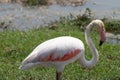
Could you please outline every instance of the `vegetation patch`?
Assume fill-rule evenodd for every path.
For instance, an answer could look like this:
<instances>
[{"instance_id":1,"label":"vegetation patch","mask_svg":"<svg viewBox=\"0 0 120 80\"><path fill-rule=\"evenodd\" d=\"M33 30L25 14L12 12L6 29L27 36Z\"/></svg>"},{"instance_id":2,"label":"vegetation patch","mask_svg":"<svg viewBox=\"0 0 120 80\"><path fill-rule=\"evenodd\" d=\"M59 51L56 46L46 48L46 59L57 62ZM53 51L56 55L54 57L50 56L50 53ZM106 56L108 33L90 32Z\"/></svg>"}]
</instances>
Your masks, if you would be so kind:
<instances>
[{"instance_id":1,"label":"vegetation patch","mask_svg":"<svg viewBox=\"0 0 120 80\"><path fill-rule=\"evenodd\" d=\"M55 80L55 74L56 72L54 68L47 68L41 67L35 68L31 70L27 70L23 71L18 69L18 68L23 60L36 46L45 41L52 38L60 36L71 36L76 37L80 39L84 42L85 46L85 54L88 59L92 58L91 57L91 53L85 41L84 37L84 33L85 27L91 20L91 18L83 16L77 16L77 17L73 19L72 14L71 17L65 18L61 17L60 21L51 23L51 25L43 28L27 30L28 31L10 30L5 30L0 32L0 47L1 45L0 52L0 71L1 77L0 75L0 80ZM65 80L90 80L88 79L95 80L118 80L120 79L119 74L120 76L120 61L119 63L120 57L119 58L120 52L120 46L118 45L112 45L106 42L103 46L100 47L98 46L99 42L99 37L97 33L93 31L91 34L92 39L94 42L99 52L100 56L99 60L96 66L91 69L83 69L78 62L78 61L75 62L66 66L63 72L62 79ZM105 21L105 22L106 29L109 23ZM109 26L111 27L115 26L114 24L113 26ZM109 29L106 30L109 31Z\"/></svg>"},{"instance_id":2,"label":"vegetation patch","mask_svg":"<svg viewBox=\"0 0 120 80\"><path fill-rule=\"evenodd\" d=\"M120 34L120 20L109 20L103 19L104 23L105 23L106 29L108 32L111 32L115 34Z\"/></svg>"},{"instance_id":3,"label":"vegetation patch","mask_svg":"<svg viewBox=\"0 0 120 80\"><path fill-rule=\"evenodd\" d=\"M39 5L47 5L48 4L48 0L26 0L22 2L24 5L34 6Z\"/></svg>"}]
</instances>

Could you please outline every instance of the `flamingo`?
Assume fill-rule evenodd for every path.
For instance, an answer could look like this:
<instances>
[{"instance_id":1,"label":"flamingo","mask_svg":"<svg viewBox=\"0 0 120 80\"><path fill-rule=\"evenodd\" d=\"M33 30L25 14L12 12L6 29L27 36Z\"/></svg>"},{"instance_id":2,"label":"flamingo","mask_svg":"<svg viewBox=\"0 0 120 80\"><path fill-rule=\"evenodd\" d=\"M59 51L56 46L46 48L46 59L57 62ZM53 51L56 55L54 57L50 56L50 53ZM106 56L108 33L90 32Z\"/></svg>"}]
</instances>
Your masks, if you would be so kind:
<instances>
[{"instance_id":1,"label":"flamingo","mask_svg":"<svg viewBox=\"0 0 120 80\"><path fill-rule=\"evenodd\" d=\"M92 27L96 27L99 30L100 34L100 45L99 43L100 47L106 39L106 34L105 36L106 32L105 29L104 24L101 20L97 19L90 22L86 28L85 33L85 39L89 47L92 52L92 59L90 60L86 60L84 53L84 46L83 42L79 39L74 37L67 36L63 36L51 39L44 42L37 46L24 60L19 68L20 69L24 70L26 69L30 69L36 66L51 66L55 68L56 68L56 80L61 80L61 76L62 72L64 69L64 67L70 63L75 62L73 61L78 60L81 65L82 66L86 68L91 68L97 63L99 56L98 52L93 43L89 35L90 31Z\"/></svg>"}]
</instances>

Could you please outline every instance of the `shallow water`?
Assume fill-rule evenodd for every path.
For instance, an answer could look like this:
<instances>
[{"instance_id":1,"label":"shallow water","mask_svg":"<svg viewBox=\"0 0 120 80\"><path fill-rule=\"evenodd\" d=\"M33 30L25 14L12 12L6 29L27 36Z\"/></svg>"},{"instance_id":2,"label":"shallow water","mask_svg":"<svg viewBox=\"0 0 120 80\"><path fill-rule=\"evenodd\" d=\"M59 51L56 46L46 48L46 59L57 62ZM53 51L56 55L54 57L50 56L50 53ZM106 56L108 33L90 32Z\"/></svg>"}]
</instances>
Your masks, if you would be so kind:
<instances>
[{"instance_id":1,"label":"shallow water","mask_svg":"<svg viewBox=\"0 0 120 80\"><path fill-rule=\"evenodd\" d=\"M111 44L120 44L120 39L116 38L109 38L111 37L107 38L107 40L106 41Z\"/></svg>"},{"instance_id":2,"label":"shallow water","mask_svg":"<svg viewBox=\"0 0 120 80\"><path fill-rule=\"evenodd\" d=\"M107 39L106 41L111 44L120 44L120 34L116 34L118 35L110 33L106 33Z\"/></svg>"},{"instance_id":3,"label":"shallow water","mask_svg":"<svg viewBox=\"0 0 120 80\"><path fill-rule=\"evenodd\" d=\"M50 6L42 7L33 7L35 8L24 7L18 4L4 4L0 3L0 22L5 22L5 24L4 25L0 25L1 28L0 29L5 28L7 25L9 29L16 29L14 28L21 30L25 30L29 28L29 29L34 28L35 28L47 25L49 23L52 21L59 20L59 17L64 16L66 16L70 14L70 13L75 16L79 14L83 14L85 12L86 8L89 8L92 12L92 16L97 17L95 18L100 18L100 19L104 17L112 19L120 19L120 4L119 6L120 0L90 0L88 1L84 4L85 5L74 7L69 5L65 6L61 6L56 4Z\"/></svg>"}]
</instances>

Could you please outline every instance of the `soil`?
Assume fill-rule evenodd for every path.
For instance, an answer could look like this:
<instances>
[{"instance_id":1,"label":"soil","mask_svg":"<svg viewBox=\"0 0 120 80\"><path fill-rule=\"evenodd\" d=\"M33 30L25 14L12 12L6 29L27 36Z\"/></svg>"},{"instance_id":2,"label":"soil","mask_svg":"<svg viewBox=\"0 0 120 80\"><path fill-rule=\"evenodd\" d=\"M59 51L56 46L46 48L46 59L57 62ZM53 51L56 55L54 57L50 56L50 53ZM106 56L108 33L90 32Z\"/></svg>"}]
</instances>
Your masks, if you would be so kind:
<instances>
[{"instance_id":1,"label":"soil","mask_svg":"<svg viewBox=\"0 0 120 80\"><path fill-rule=\"evenodd\" d=\"M85 0L48 0L48 4L54 4L67 5L74 5L72 6L83 5L85 2Z\"/></svg>"}]
</instances>

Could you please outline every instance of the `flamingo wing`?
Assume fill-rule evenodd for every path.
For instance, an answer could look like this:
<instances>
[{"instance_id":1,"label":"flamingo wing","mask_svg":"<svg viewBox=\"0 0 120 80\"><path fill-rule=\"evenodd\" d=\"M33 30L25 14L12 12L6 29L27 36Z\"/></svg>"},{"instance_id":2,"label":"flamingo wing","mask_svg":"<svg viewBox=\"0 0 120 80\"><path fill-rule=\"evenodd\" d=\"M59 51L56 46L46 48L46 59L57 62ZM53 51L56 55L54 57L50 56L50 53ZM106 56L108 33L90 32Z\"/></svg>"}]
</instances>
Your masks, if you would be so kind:
<instances>
[{"instance_id":1,"label":"flamingo wing","mask_svg":"<svg viewBox=\"0 0 120 80\"><path fill-rule=\"evenodd\" d=\"M76 41L78 40L74 41L73 42L74 38L73 40L69 40L69 38L65 38L65 37L63 38L58 39L60 38L58 38L52 39L45 42L36 47L30 55L24 60L22 64L25 65L29 63L33 63L44 62L61 62L66 61L73 58L75 56L80 53L81 49L80 51L80 47L79 47L77 42Z\"/></svg>"},{"instance_id":2,"label":"flamingo wing","mask_svg":"<svg viewBox=\"0 0 120 80\"><path fill-rule=\"evenodd\" d=\"M80 49L66 48L67 49L63 48L60 48L59 46L57 47L52 47L54 48L50 47L45 47L47 48L43 50L39 50L37 53L36 50L31 53L31 55L30 55L26 58L24 62L26 63L33 62L31 63L40 62L57 62L55 61L59 62L68 60L80 53Z\"/></svg>"}]
</instances>

